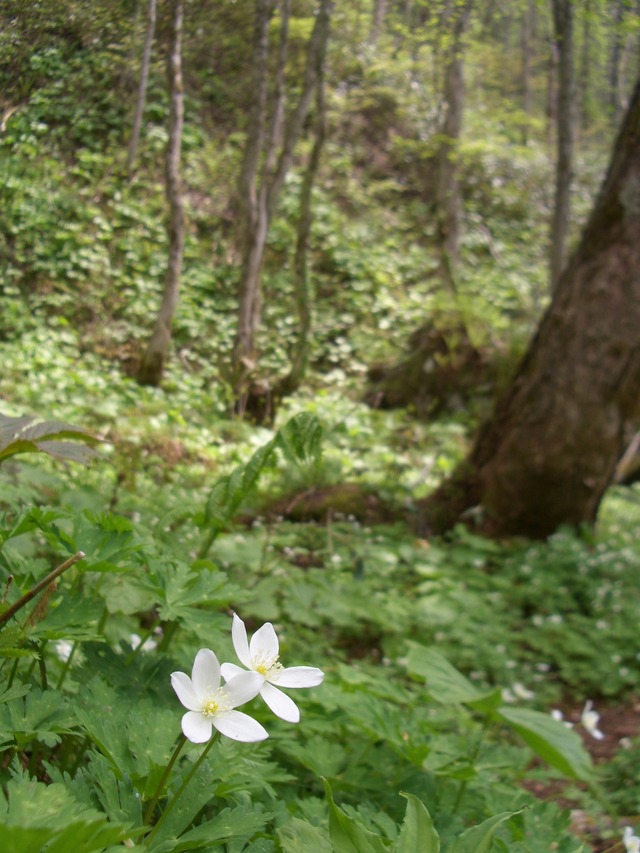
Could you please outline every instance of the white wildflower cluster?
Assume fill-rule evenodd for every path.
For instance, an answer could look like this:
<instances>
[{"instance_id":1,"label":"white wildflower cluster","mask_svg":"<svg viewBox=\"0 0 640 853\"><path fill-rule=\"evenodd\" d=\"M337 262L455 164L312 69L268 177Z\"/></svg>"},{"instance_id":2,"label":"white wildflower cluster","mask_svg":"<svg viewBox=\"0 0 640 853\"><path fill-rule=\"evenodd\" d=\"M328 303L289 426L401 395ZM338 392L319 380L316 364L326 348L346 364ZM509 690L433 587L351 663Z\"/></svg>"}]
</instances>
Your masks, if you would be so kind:
<instances>
[{"instance_id":1,"label":"white wildflower cluster","mask_svg":"<svg viewBox=\"0 0 640 853\"><path fill-rule=\"evenodd\" d=\"M237 657L246 669L232 663L220 664L214 652L209 649L200 649L195 658L191 677L182 672L172 672L171 683L180 701L188 710L182 719L182 731L186 738L195 744L210 740L214 728L226 737L243 742L257 742L267 738L268 734L264 727L250 716L234 709L254 698L259 694L275 715L288 722L298 722L300 718L299 708L280 688L305 688L319 685L324 677L323 671L315 667L301 666L286 668L279 662L279 641L272 624L266 622L249 640L244 623L238 616L233 615L232 638Z\"/></svg>"},{"instance_id":2,"label":"white wildflower cluster","mask_svg":"<svg viewBox=\"0 0 640 853\"><path fill-rule=\"evenodd\" d=\"M585 705L580 718L580 723L585 730L594 738L600 740L604 738L604 734L598 727L600 716L593 708L593 702L588 700ZM552 709L551 714L552 718L557 721L562 723L569 728L574 727L572 722L564 720L563 713L558 709Z\"/></svg>"}]
</instances>

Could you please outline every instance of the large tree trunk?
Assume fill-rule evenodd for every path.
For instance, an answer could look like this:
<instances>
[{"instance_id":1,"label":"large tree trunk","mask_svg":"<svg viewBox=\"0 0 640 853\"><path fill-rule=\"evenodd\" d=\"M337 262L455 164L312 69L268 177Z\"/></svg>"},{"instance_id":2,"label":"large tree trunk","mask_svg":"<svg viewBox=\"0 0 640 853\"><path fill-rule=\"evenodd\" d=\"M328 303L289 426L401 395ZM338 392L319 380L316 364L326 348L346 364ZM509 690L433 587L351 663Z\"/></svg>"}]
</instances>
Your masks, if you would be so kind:
<instances>
[{"instance_id":1,"label":"large tree trunk","mask_svg":"<svg viewBox=\"0 0 640 853\"><path fill-rule=\"evenodd\" d=\"M129 179L131 179L138 146L146 97L152 46L154 36L156 20L156 0L148 0L147 23L140 73L139 85L131 137L129 144L126 168Z\"/></svg>"},{"instance_id":2,"label":"large tree trunk","mask_svg":"<svg viewBox=\"0 0 640 853\"><path fill-rule=\"evenodd\" d=\"M616 465L640 418L640 84L639 80L614 148L609 170L577 250L560 279L557 290L509 390L499 404L491 421L481 430L467 460L424 504L427 528L443 531L474 510L482 529L491 535L514 534L543 538L564 524L593 523L603 496L615 473Z\"/></svg>"},{"instance_id":3,"label":"large tree trunk","mask_svg":"<svg viewBox=\"0 0 640 853\"><path fill-rule=\"evenodd\" d=\"M146 352L141 361L137 378L140 384L160 386L171 340L171 325L178 301L184 244L184 209L180 173L180 160L183 120L183 92L181 51L182 29L182 0L172 0L173 22L172 44L168 64L170 98L169 136L166 165L166 191L169 208L169 217L167 227L169 242L169 257L162 302L153 332Z\"/></svg>"},{"instance_id":4,"label":"large tree trunk","mask_svg":"<svg viewBox=\"0 0 640 853\"><path fill-rule=\"evenodd\" d=\"M570 196L572 173L574 124L573 18L573 0L553 0L553 12L555 35L559 58L559 81L558 94L556 179L554 211L551 224L550 274L552 288L556 287L566 262L568 233L570 212Z\"/></svg>"}]
</instances>

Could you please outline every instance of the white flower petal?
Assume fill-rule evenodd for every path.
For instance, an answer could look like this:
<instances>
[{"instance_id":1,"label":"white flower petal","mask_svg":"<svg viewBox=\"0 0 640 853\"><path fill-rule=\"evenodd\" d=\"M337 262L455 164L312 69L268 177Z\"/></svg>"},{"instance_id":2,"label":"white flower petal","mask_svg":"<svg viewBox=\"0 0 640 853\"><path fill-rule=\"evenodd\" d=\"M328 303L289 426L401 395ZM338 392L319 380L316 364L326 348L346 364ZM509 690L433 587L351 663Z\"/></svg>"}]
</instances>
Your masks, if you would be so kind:
<instances>
[{"instance_id":1,"label":"white flower petal","mask_svg":"<svg viewBox=\"0 0 640 853\"><path fill-rule=\"evenodd\" d=\"M235 664L231 663L223 663L221 666L221 674L224 680L228 682L230 680L234 677L246 671L240 667Z\"/></svg>"},{"instance_id":2,"label":"white flower petal","mask_svg":"<svg viewBox=\"0 0 640 853\"><path fill-rule=\"evenodd\" d=\"M304 666L298 666L284 669L274 674L274 677L270 677L270 682L282 687L293 688L298 688L313 687L321 684L324 678L324 673L319 668Z\"/></svg>"},{"instance_id":3,"label":"white flower petal","mask_svg":"<svg viewBox=\"0 0 640 853\"><path fill-rule=\"evenodd\" d=\"M264 682L264 677L258 673L251 671L244 671L229 680L220 692L225 698L231 708L237 707L249 701L258 695Z\"/></svg>"},{"instance_id":4,"label":"white flower petal","mask_svg":"<svg viewBox=\"0 0 640 853\"><path fill-rule=\"evenodd\" d=\"M202 702L196 694L193 687L192 681L184 672L175 672L171 674L171 684L179 699L182 704L191 711L202 711Z\"/></svg>"},{"instance_id":5,"label":"white flower petal","mask_svg":"<svg viewBox=\"0 0 640 853\"><path fill-rule=\"evenodd\" d=\"M196 655L193 667L192 674L193 689L198 696L205 699L210 696L216 693L220 685L220 666L217 658L213 651L209 649L200 649Z\"/></svg>"},{"instance_id":6,"label":"white flower petal","mask_svg":"<svg viewBox=\"0 0 640 853\"><path fill-rule=\"evenodd\" d=\"M202 743L207 741L211 738L212 732L212 720L203 716L200 712L189 711L182 717L182 729L183 733L187 739L194 743Z\"/></svg>"},{"instance_id":7,"label":"white flower petal","mask_svg":"<svg viewBox=\"0 0 640 853\"><path fill-rule=\"evenodd\" d=\"M300 712L296 704L285 694L277 688L265 682L261 690L260 694L268 706L276 716L288 722L295 723L299 722L300 716Z\"/></svg>"},{"instance_id":8,"label":"white flower petal","mask_svg":"<svg viewBox=\"0 0 640 853\"><path fill-rule=\"evenodd\" d=\"M277 658L279 651L279 642L275 631L272 624L268 622L255 632L252 637L250 643L250 654L252 660L259 656L264 658L273 659Z\"/></svg>"},{"instance_id":9,"label":"white flower petal","mask_svg":"<svg viewBox=\"0 0 640 853\"><path fill-rule=\"evenodd\" d=\"M225 736L237 741L246 742L257 742L267 738L268 734L264 727L255 720L246 714L232 710L221 714L217 714L211 721L218 731Z\"/></svg>"},{"instance_id":10,"label":"white flower petal","mask_svg":"<svg viewBox=\"0 0 640 853\"><path fill-rule=\"evenodd\" d=\"M239 659L246 668L251 668L251 658L245 624L235 613L232 624L232 637L234 648Z\"/></svg>"}]
</instances>

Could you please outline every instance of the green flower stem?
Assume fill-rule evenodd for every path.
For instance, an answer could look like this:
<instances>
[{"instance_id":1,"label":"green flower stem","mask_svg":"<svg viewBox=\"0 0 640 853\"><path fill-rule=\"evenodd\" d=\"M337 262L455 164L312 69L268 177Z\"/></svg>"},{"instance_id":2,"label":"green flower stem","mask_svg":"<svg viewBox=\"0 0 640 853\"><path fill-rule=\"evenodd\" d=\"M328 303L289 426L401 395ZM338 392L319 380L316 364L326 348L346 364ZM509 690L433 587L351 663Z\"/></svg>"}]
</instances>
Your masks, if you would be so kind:
<instances>
[{"instance_id":1,"label":"green flower stem","mask_svg":"<svg viewBox=\"0 0 640 853\"><path fill-rule=\"evenodd\" d=\"M62 687L68 673L74 656L78 646L78 642L74 641L71 648L69 655L67 659L63 664L63 668L56 685L56 690L61 690Z\"/></svg>"},{"instance_id":2,"label":"green flower stem","mask_svg":"<svg viewBox=\"0 0 640 853\"><path fill-rule=\"evenodd\" d=\"M146 811L144 819L145 825L149 823L153 815L154 810L158 800L162 792L173 767L180 753L186 742L187 738L182 735L167 765L149 804Z\"/></svg>"},{"instance_id":3,"label":"green flower stem","mask_svg":"<svg viewBox=\"0 0 640 853\"><path fill-rule=\"evenodd\" d=\"M469 757L470 763L473 764L476 760L479 754L481 746L490 727L490 722L488 718L486 718L483 724L481 732L473 751ZM460 785L452 811L453 814L456 814L460 806L468 784L467 780L463 780Z\"/></svg>"},{"instance_id":4,"label":"green flower stem","mask_svg":"<svg viewBox=\"0 0 640 853\"><path fill-rule=\"evenodd\" d=\"M181 797L211 748L220 735L217 730L209 741L198 759L194 764L177 792L165 808L158 821L151 832L146 839L146 846L148 847L158 830ZM160 792L160 788L168 774L176 758L179 751L187 739L183 736L179 745L171 759L152 802L150 805L154 807ZM150 817L149 808L146 815Z\"/></svg>"}]
</instances>

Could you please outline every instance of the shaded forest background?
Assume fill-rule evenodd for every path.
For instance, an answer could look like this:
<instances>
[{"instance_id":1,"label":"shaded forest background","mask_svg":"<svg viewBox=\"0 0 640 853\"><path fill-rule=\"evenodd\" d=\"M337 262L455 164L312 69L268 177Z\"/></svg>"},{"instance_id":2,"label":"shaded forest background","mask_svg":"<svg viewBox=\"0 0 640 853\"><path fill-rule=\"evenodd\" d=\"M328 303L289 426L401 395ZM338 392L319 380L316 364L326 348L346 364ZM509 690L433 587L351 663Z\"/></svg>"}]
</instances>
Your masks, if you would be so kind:
<instances>
[{"instance_id":1,"label":"shaded forest background","mask_svg":"<svg viewBox=\"0 0 640 853\"><path fill-rule=\"evenodd\" d=\"M488 849L526 853L620 850L622 829L640 814L637 613L637 370L628 381L595 382L596 369L634 363L638 267L623 262L614 284L581 290L580 260L604 247L621 259L617 213L595 218L605 175L625 174L633 227L639 132L640 8L636 0L343 0L338 1L130 0L0 0L0 415L0 464L0 564L6 584L0 618L54 566L82 551L85 556L29 615L9 630L0 620L0 666L9 692L0 695L1 779L8 833L11 803L51 802L47 842L62 837L53 792L62 790L78 833L87 808L98 809L114 846L134 839L137 849L209 849L271 853L337 849L334 805L319 779L327 779L356 836L379 849L406 853L401 790L423 802L446 846L474 826L507 813ZM251 631L272 620L300 661L327 669L327 683L300 702L306 724L252 752L223 744L224 766L203 764L216 778L216 799L155 835L166 804L158 785L178 731L166 679L204 644L225 648L229 614L239 609ZM521 442L510 410L541 339L547 360L532 386L553 391L574 426L554 419L555 445L539 435ZM521 458L559 464L535 494L506 469L497 471L506 487L483 493L477 484L492 466L497 426ZM572 317L588 305L596 342L621 333L602 360L571 333L563 347L543 342L564 304ZM591 436L598 481L585 507L574 496L591 476L575 423ZM592 427L608 393L619 416L610 445ZM587 699L603 713L603 742L583 722ZM85 431L100 437L97 457L77 445ZM552 706L577 728L548 728ZM149 752L144 727L153 716L159 746ZM197 758L177 762L175 778L184 782ZM104 712L118 735L91 727ZM222 834L218 804L236 816Z\"/></svg>"}]
</instances>

